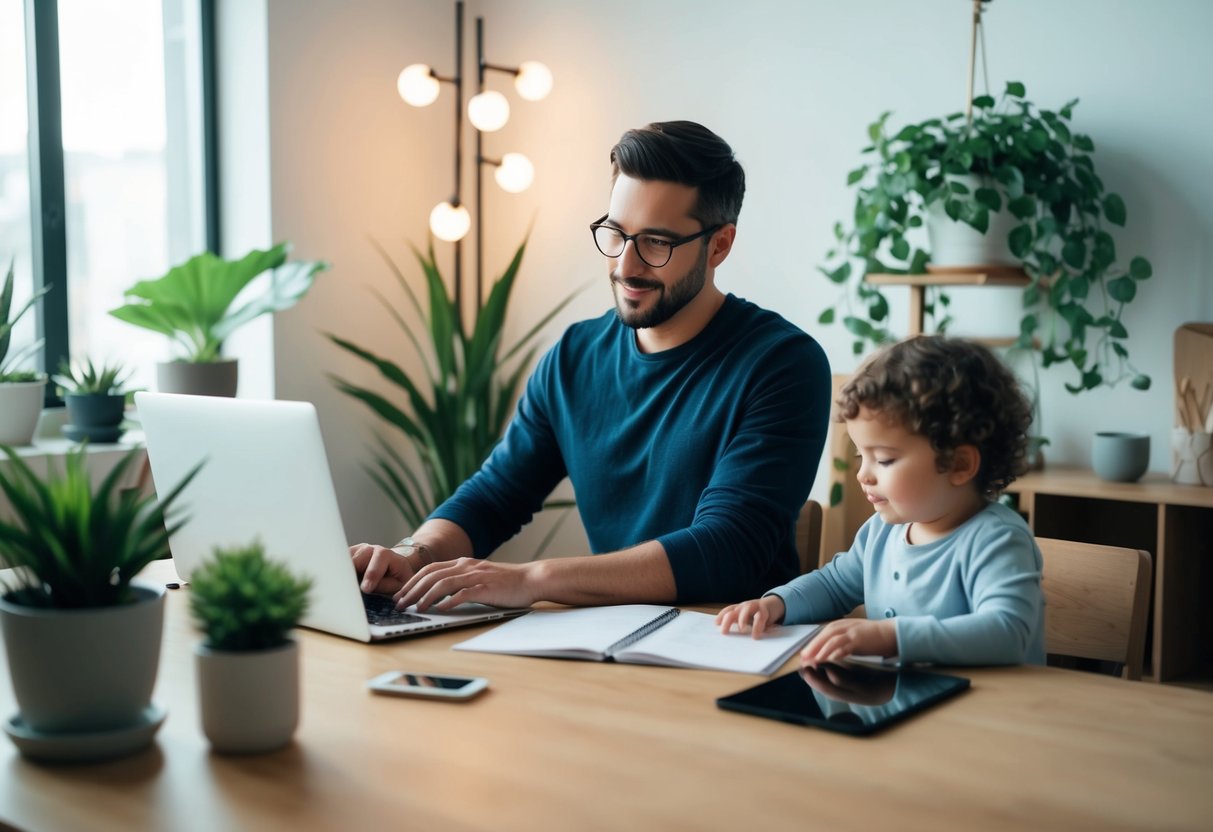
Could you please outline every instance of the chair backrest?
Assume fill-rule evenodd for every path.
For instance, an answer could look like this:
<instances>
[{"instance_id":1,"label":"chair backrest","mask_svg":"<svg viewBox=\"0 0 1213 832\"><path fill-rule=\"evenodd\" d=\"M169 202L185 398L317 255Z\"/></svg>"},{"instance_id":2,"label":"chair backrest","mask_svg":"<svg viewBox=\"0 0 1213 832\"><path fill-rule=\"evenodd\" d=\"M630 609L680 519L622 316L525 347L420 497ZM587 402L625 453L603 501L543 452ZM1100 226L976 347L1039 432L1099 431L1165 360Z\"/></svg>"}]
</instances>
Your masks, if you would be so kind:
<instances>
[{"instance_id":1,"label":"chair backrest","mask_svg":"<svg viewBox=\"0 0 1213 832\"><path fill-rule=\"evenodd\" d=\"M799 514L796 527L796 547L799 555L801 575L818 568L822 539L822 528L823 512L821 504L814 500L807 500Z\"/></svg>"},{"instance_id":2,"label":"chair backrest","mask_svg":"<svg viewBox=\"0 0 1213 832\"><path fill-rule=\"evenodd\" d=\"M1151 581L1151 557L1143 550L1042 538L1037 538L1044 562L1042 585L1045 598L1046 651L1051 654L1123 663L1125 678L1136 680L1141 678Z\"/></svg>"}]
</instances>

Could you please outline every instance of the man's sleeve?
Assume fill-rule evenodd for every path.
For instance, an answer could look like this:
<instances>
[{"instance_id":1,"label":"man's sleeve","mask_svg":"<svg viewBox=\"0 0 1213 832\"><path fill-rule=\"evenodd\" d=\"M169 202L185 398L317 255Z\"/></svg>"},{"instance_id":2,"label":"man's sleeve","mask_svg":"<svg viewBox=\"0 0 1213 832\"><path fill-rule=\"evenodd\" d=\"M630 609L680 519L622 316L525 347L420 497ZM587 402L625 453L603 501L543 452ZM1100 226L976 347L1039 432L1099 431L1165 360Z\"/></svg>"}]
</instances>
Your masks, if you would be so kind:
<instances>
[{"instance_id":1,"label":"man's sleeve","mask_svg":"<svg viewBox=\"0 0 1213 832\"><path fill-rule=\"evenodd\" d=\"M825 442L830 405L831 376L824 352L812 338L805 336L784 341L761 362L761 377L755 379L739 426L701 496L691 526L657 538L666 551L675 578L678 600L683 603L733 600L757 596L771 587L762 583L786 545L796 517L811 488Z\"/></svg>"},{"instance_id":2,"label":"man's sleeve","mask_svg":"<svg viewBox=\"0 0 1213 832\"><path fill-rule=\"evenodd\" d=\"M487 557L501 544L515 535L542 507L544 500L567 474L565 463L547 415L556 348L552 348L541 360L532 374L501 442L495 447L478 472L461 484L452 496L436 509L429 517L448 520L460 526L470 537L475 557Z\"/></svg>"}]
</instances>

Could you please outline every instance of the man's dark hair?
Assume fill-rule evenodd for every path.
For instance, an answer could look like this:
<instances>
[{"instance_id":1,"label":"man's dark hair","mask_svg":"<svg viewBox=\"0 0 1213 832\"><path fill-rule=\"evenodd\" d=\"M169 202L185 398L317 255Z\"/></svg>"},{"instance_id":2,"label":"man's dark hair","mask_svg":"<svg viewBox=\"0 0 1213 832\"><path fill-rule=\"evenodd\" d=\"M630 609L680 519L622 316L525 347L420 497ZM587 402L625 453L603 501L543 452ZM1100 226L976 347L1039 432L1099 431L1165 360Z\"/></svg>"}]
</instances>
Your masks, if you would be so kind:
<instances>
[{"instance_id":1,"label":"man's dark hair","mask_svg":"<svg viewBox=\"0 0 1213 832\"><path fill-rule=\"evenodd\" d=\"M688 121L651 123L644 127L627 131L611 151L612 181L621 173L635 179L668 181L698 188L698 200L691 215L705 227L737 222L745 190L744 172L729 145L716 134L699 124Z\"/></svg>"},{"instance_id":2,"label":"man's dark hair","mask_svg":"<svg viewBox=\"0 0 1213 832\"><path fill-rule=\"evenodd\" d=\"M879 351L861 366L840 391L836 420L856 419L862 406L895 420L911 432L927 437L935 451L938 470L945 471L950 467L954 450L963 445L976 445L981 457L980 468L975 480L979 493L991 499L1027 470L1026 458L1032 407L1012 372L985 347L971 342L939 336L914 336Z\"/></svg>"}]
</instances>

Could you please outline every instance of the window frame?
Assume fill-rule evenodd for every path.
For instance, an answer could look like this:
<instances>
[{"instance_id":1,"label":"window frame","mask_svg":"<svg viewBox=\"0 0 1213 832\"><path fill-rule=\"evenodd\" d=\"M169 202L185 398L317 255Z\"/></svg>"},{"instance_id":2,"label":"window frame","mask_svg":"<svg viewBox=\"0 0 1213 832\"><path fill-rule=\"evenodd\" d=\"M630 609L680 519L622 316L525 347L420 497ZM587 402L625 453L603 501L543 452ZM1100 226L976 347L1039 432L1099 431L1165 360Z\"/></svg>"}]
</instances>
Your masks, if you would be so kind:
<instances>
[{"instance_id":1,"label":"window frame","mask_svg":"<svg viewBox=\"0 0 1213 832\"><path fill-rule=\"evenodd\" d=\"M49 285L56 287L35 307L36 337L43 340L41 358L44 371L52 375L63 360L70 359L66 222L65 161L62 133L58 0L24 0L29 143L31 240L33 292ZM218 138L216 80L216 0L199 0L202 113L203 214L207 249L216 254L220 250ZM59 406L63 403L53 384L46 385L45 407Z\"/></svg>"}]
</instances>

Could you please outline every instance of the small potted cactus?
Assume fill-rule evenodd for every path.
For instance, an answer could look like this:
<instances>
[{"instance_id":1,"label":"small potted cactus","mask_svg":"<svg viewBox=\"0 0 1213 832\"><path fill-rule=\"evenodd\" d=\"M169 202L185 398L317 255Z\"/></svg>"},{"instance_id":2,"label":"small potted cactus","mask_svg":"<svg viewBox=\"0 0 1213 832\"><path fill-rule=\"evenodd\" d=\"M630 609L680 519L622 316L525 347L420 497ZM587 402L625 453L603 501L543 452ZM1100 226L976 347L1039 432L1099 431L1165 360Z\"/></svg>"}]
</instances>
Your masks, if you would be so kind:
<instances>
[{"instance_id":1,"label":"small potted cactus","mask_svg":"<svg viewBox=\"0 0 1213 832\"><path fill-rule=\"evenodd\" d=\"M202 727L214 750L224 753L256 753L274 750L289 743L299 721L299 668L298 645L289 635L307 610L311 579L294 576L286 567L267 558L261 542L246 546L215 550L214 558L195 571L190 580L190 611L206 637L195 649Z\"/></svg>"}]
</instances>

